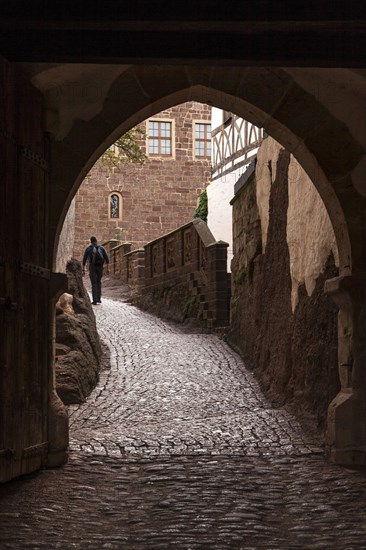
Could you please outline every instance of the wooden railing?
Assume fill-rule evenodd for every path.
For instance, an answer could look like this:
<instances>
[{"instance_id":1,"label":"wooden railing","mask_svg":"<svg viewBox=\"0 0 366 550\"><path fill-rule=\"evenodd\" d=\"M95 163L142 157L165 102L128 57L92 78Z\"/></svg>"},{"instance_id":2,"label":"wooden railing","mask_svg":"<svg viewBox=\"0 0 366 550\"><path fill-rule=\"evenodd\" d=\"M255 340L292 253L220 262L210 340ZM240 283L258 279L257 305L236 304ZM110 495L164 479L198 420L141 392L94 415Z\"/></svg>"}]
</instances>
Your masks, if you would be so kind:
<instances>
[{"instance_id":1,"label":"wooden railing","mask_svg":"<svg viewBox=\"0 0 366 550\"><path fill-rule=\"evenodd\" d=\"M227 172L248 163L255 153L263 138L263 131L259 128L239 117L233 114L229 124L224 124L214 129L211 134L212 138L212 178L213 180Z\"/></svg>"}]
</instances>

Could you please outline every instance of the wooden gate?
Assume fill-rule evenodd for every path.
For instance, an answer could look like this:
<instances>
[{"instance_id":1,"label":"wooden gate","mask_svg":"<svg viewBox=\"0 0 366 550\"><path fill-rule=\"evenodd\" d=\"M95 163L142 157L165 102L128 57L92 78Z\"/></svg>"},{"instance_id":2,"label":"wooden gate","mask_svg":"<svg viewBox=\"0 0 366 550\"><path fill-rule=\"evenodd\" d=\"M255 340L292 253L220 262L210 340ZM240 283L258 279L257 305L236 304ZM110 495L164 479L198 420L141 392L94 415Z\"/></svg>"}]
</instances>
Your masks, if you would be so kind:
<instances>
[{"instance_id":1,"label":"wooden gate","mask_svg":"<svg viewBox=\"0 0 366 550\"><path fill-rule=\"evenodd\" d=\"M43 109L42 98L39 92L21 78L13 67L0 57L0 291L0 482L39 468L45 462L48 448L47 437L47 419L49 347L49 280L47 235L48 231L48 178L47 147L43 130Z\"/></svg>"}]
</instances>

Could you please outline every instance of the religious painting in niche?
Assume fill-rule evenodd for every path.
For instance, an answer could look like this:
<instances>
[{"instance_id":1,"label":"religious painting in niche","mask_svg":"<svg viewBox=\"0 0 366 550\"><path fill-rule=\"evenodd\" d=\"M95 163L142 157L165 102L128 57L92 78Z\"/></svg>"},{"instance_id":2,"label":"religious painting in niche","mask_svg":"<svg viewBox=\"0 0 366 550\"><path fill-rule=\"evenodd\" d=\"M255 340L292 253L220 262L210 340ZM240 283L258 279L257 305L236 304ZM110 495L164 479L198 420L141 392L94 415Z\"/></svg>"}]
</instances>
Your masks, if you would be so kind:
<instances>
[{"instance_id":1,"label":"religious painting in niche","mask_svg":"<svg viewBox=\"0 0 366 550\"><path fill-rule=\"evenodd\" d=\"M121 197L119 193L111 193L109 199L109 218L112 220L117 220L121 219Z\"/></svg>"}]
</instances>

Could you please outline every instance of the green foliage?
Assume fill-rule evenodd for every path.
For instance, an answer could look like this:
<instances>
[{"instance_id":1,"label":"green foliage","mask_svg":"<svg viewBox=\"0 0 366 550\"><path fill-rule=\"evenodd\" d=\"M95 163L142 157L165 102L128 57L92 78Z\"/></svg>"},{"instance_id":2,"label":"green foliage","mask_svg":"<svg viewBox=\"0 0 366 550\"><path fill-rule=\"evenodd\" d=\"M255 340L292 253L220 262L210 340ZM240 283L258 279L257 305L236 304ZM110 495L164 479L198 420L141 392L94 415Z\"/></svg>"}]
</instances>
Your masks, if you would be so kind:
<instances>
[{"instance_id":1,"label":"green foliage","mask_svg":"<svg viewBox=\"0 0 366 550\"><path fill-rule=\"evenodd\" d=\"M198 205L194 213L193 218L199 218L207 222L208 208L207 190L203 189L200 195Z\"/></svg>"},{"instance_id":2,"label":"green foliage","mask_svg":"<svg viewBox=\"0 0 366 550\"><path fill-rule=\"evenodd\" d=\"M144 164L147 159L147 157L141 149L140 142L145 136L145 131L140 127L134 127L122 136L108 149L102 155L99 160L104 165L111 171L116 168L121 164L137 163Z\"/></svg>"}]
</instances>

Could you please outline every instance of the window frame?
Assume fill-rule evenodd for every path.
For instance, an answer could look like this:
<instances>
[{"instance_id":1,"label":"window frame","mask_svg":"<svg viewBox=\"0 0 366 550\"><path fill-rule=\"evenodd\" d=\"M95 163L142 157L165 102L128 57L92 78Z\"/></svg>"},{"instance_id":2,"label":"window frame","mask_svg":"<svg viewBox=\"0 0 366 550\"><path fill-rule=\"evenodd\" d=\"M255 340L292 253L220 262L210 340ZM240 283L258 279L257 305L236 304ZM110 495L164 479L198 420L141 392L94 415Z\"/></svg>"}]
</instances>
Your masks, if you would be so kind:
<instances>
[{"instance_id":1,"label":"window frame","mask_svg":"<svg viewBox=\"0 0 366 550\"><path fill-rule=\"evenodd\" d=\"M211 160L212 150L212 141L211 134L212 130L211 125L211 121L201 120L193 120L193 127L192 154L194 160ZM204 125L206 128L209 127L209 139L204 139L196 138L196 127L199 125ZM201 143L202 141L204 144L204 150L206 154L202 155L196 155L196 144L197 142ZM210 153L211 154L207 155L207 144L210 143ZM207 136L207 129L206 134Z\"/></svg>"},{"instance_id":2,"label":"window frame","mask_svg":"<svg viewBox=\"0 0 366 550\"><path fill-rule=\"evenodd\" d=\"M175 159L175 120L168 118L156 118L152 117L146 121L147 128L146 129L146 153L149 159L163 159L167 160L171 159ZM164 136L161 136L160 127L159 128L158 140L159 148L159 153L150 153L149 147L150 141L150 137L149 133L150 127L150 122L165 123L169 123L171 128L170 137L170 142L171 150L170 154L165 154L161 153L160 144L163 139L168 139Z\"/></svg>"}]
</instances>

